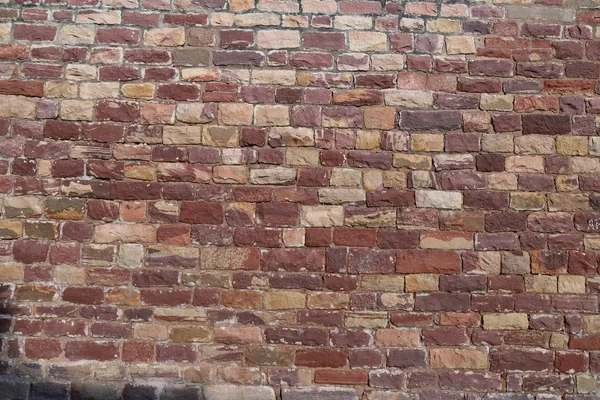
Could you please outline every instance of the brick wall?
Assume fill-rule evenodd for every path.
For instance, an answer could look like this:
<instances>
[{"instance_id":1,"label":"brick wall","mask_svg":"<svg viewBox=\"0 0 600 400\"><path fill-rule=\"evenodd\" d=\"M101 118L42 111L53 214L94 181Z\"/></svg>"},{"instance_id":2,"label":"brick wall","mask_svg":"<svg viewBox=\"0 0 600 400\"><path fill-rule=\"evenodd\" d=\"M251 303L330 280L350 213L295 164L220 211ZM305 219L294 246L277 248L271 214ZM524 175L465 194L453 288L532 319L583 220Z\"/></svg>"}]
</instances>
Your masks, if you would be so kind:
<instances>
[{"instance_id":1,"label":"brick wall","mask_svg":"<svg viewBox=\"0 0 600 400\"><path fill-rule=\"evenodd\" d=\"M597 273L600 247L600 139L597 135L600 15L598 0L355 1L351 0L0 0L0 345L0 399L86 399L331 400L558 400L600 400L600 278Z\"/></svg>"}]
</instances>

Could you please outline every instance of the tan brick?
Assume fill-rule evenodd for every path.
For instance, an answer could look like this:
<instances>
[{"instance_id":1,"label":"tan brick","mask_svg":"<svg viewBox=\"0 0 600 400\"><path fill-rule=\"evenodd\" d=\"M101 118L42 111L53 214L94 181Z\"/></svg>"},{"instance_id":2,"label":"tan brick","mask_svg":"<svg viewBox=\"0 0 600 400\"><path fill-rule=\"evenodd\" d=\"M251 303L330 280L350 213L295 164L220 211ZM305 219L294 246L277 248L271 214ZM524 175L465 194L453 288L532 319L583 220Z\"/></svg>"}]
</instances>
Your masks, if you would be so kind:
<instances>
[{"instance_id":1,"label":"tan brick","mask_svg":"<svg viewBox=\"0 0 600 400\"><path fill-rule=\"evenodd\" d=\"M390 130L395 128L396 124L396 109L392 107L374 106L372 107L363 107L363 117L365 126L367 129L371 129Z\"/></svg>"},{"instance_id":2,"label":"tan brick","mask_svg":"<svg viewBox=\"0 0 600 400\"><path fill-rule=\"evenodd\" d=\"M243 166L215 166L213 170L213 179L215 183L224 184L244 184L248 183L248 179L249 171L247 167Z\"/></svg>"},{"instance_id":3,"label":"tan brick","mask_svg":"<svg viewBox=\"0 0 600 400\"><path fill-rule=\"evenodd\" d=\"M202 126L165 126L163 129L163 144L202 144Z\"/></svg>"},{"instance_id":4,"label":"tan brick","mask_svg":"<svg viewBox=\"0 0 600 400\"><path fill-rule=\"evenodd\" d=\"M0 26L0 42L7 42L10 40L11 30L11 24L9 23L1 23Z\"/></svg>"},{"instance_id":5,"label":"tan brick","mask_svg":"<svg viewBox=\"0 0 600 400\"><path fill-rule=\"evenodd\" d=\"M527 314L523 313L510 313L502 314L499 313L495 314L483 314L483 325L484 329L489 330L526 330L529 326L529 322Z\"/></svg>"},{"instance_id":6,"label":"tan brick","mask_svg":"<svg viewBox=\"0 0 600 400\"><path fill-rule=\"evenodd\" d=\"M429 32L450 33L456 33L461 31L461 21L452 19L445 19L439 18L441 19L431 19L427 21L427 29Z\"/></svg>"},{"instance_id":7,"label":"tan brick","mask_svg":"<svg viewBox=\"0 0 600 400\"><path fill-rule=\"evenodd\" d=\"M55 283L63 284L78 285L84 285L86 280L86 273L85 269L80 267L68 265L57 265L54 270L53 279Z\"/></svg>"},{"instance_id":8,"label":"tan brick","mask_svg":"<svg viewBox=\"0 0 600 400\"><path fill-rule=\"evenodd\" d=\"M580 136L558 136L556 139L556 150L558 154L561 154L573 156L584 156L588 154L588 138Z\"/></svg>"},{"instance_id":9,"label":"tan brick","mask_svg":"<svg viewBox=\"0 0 600 400\"><path fill-rule=\"evenodd\" d=\"M421 345L419 330L405 329L380 329L376 331L375 340L375 345L383 347L417 347Z\"/></svg>"},{"instance_id":10,"label":"tan brick","mask_svg":"<svg viewBox=\"0 0 600 400\"><path fill-rule=\"evenodd\" d=\"M292 70L254 70L252 73L251 83L258 85L267 85L290 86L294 86L296 83L296 72Z\"/></svg>"},{"instance_id":11,"label":"tan brick","mask_svg":"<svg viewBox=\"0 0 600 400\"><path fill-rule=\"evenodd\" d=\"M557 276L541 275L532 275L530 276L526 276L525 279L526 290L531 292L542 293L557 293Z\"/></svg>"},{"instance_id":12,"label":"tan brick","mask_svg":"<svg viewBox=\"0 0 600 400\"><path fill-rule=\"evenodd\" d=\"M424 292L439 291L439 275L435 274L413 274L405 276L406 286L406 292Z\"/></svg>"},{"instance_id":13,"label":"tan brick","mask_svg":"<svg viewBox=\"0 0 600 400\"><path fill-rule=\"evenodd\" d=\"M133 243L137 242L144 243L151 243L156 241L156 228L151 225L145 225L137 224L135 225L111 223L109 224L99 225L95 227L95 241L99 243L108 243L118 241Z\"/></svg>"},{"instance_id":14,"label":"tan brick","mask_svg":"<svg viewBox=\"0 0 600 400\"><path fill-rule=\"evenodd\" d=\"M482 93L480 101L480 109L488 111L512 111L513 107L514 95L506 95L490 94Z\"/></svg>"},{"instance_id":15,"label":"tan brick","mask_svg":"<svg viewBox=\"0 0 600 400\"><path fill-rule=\"evenodd\" d=\"M169 333L169 339L176 343L205 342L210 342L212 337L212 333L209 327L196 325L175 325L170 328Z\"/></svg>"},{"instance_id":16,"label":"tan brick","mask_svg":"<svg viewBox=\"0 0 600 400\"><path fill-rule=\"evenodd\" d=\"M300 35L299 31L293 30L284 30L278 29L276 30L259 30L257 36L257 44L259 48L271 49L294 48L300 47Z\"/></svg>"},{"instance_id":17,"label":"tan brick","mask_svg":"<svg viewBox=\"0 0 600 400\"><path fill-rule=\"evenodd\" d=\"M286 163L290 165L297 166L319 166L319 161L320 152L318 149L308 148L287 148L285 153Z\"/></svg>"},{"instance_id":18,"label":"tan brick","mask_svg":"<svg viewBox=\"0 0 600 400\"><path fill-rule=\"evenodd\" d=\"M334 19L334 29L339 30L367 30L373 28L373 19L367 16L347 15L337 15Z\"/></svg>"},{"instance_id":19,"label":"tan brick","mask_svg":"<svg viewBox=\"0 0 600 400\"><path fill-rule=\"evenodd\" d=\"M258 168L250 170L250 183L258 185L277 185L286 184L295 181L296 177L296 170L291 168L279 167L273 167L275 168L261 169Z\"/></svg>"},{"instance_id":20,"label":"tan brick","mask_svg":"<svg viewBox=\"0 0 600 400\"><path fill-rule=\"evenodd\" d=\"M12 281L22 281L24 276L24 269L23 265L18 264L14 263L5 263L0 263L0 280L5 282Z\"/></svg>"},{"instance_id":21,"label":"tan brick","mask_svg":"<svg viewBox=\"0 0 600 400\"><path fill-rule=\"evenodd\" d=\"M280 105L260 105L255 108L254 124L258 126L285 126L290 124L289 106Z\"/></svg>"},{"instance_id":22,"label":"tan brick","mask_svg":"<svg viewBox=\"0 0 600 400\"><path fill-rule=\"evenodd\" d=\"M349 34L349 44L350 50L355 51L386 51L388 47L387 42L387 37L385 33L375 32L363 32L351 31Z\"/></svg>"},{"instance_id":23,"label":"tan brick","mask_svg":"<svg viewBox=\"0 0 600 400\"><path fill-rule=\"evenodd\" d=\"M382 275L362 275L360 282L360 287L365 290L370 291L381 292L398 292L400 293L404 291L404 276Z\"/></svg>"},{"instance_id":24,"label":"tan brick","mask_svg":"<svg viewBox=\"0 0 600 400\"><path fill-rule=\"evenodd\" d=\"M218 120L220 124L227 125L251 125L252 123L254 107L250 104L238 103L219 103L218 108Z\"/></svg>"},{"instance_id":25,"label":"tan brick","mask_svg":"<svg viewBox=\"0 0 600 400\"><path fill-rule=\"evenodd\" d=\"M265 293L264 298L264 307L269 310L288 309L302 309L306 307L306 295L300 292L294 291L277 291L273 292L269 292Z\"/></svg>"},{"instance_id":26,"label":"tan brick","mask_svg":"<svg viewBox=\"0 0 600 400\"><path fill-rule=\"evenodd\" d=\"M185 30L182 26L177 28L167 28L151 29L145 32L144 37L144 44L151 46L183 46L185 43Z\"/></svg>"},{"instance_id":27,"label":"tan brick","mask_svg":"<svg viewBox=\"0 0 600 400\"><path fill-rule=\"evenodd\" d=\"M135 84L126 84L121 87L121 92L124 97L131 98L138 98L149 99L154 97L154 85L149 83L137 83Z\"/></svg>"},{"instance_id":28,"label":"tan brick","mask_svg":"<svg viewBox=\"0 0 600 400\"><path fill-rule=\"evenodd\" d=\"M345 327L369 328L373 329L382 328L386 328L388 325L388 320L387 313L383 312L350 312L346 314L345 323Z\"/></svg>"},{"instance_id":29,"label":"tan brick","mask_svg":"<svg viewBox=\"0 0 600 400\"><path fill-rule=\"evenodd\" d=\"M483 370L488 368L488 357L486 352L482 350L468 349L444 348L434 348L430 350L430 361L431 367L436 369L441 368L470 369L468 370Z\"/></svg>"},{"instance_id":30,"label":"tan brick","mask_svg":"<svg viewBox=\"0 0 600 400\"><path fill-rule=\"evenodd\" d=\"M586 333L600 333L600 315L584 315L583 318L583 331Z\"/></svg>"},{"instance_id":31,"label":"tan brick","mask_svg":"<svg viewBox=\"0 0 600 400\"><path fill-rule=\"evenodd\" d=\"M37 101L19 96L4 96L0 95L0 118L34 119L36 117L35 110L36 112Z\"/></svg>"},{"instance_id":32,"label":"tan brick","mask_svg":"<svg viewBox=\"0 0 600 400\"><path fill-rule=\"evenodd\" d=\"M94 106L94 102L90 101L74 100L63 100L60 105L60 117L64 120L68 120L91 121L93 117Z\"/></svg>"},{"instance_id":33,"label":"tan brick","mask_svg":"<svg viewBox=\"0 0 600 400\"><path fill-rule=\"evenodd\" d=\"M80 85L80 95L82 99L115 98L119 96L119 82L85 82Z\"/></svg>"},{"instance_id":34,"label":"tan brick","mask_svg":"<svg viewBox=\"0 0 600 400\"><path fill-rule=\"evenodd\" d=\"M73 82L62 81L60 82L46 82L44 88L44 96L50 98L73 98L77 97L77 84Z\"/></svg>"},{"instance_id":35,"label":"tan brick","mask_svg":"<svg viewBox=\"0 0 600 400\"><path fill-rule=\"evenodd\" d=\"M445 37L447 54L451 55L464 54L476 54L476 48L475 44L474 37L470 36L449 36Z\"/></svg>"},{"instance_id":36,"label":"tan brick","mask_svg":"<svg viewBox=\"0 0 600 400\"><path fill-rule=\"evenodd\" d=\"M433 105L433 94L427 91L405 90L384 90L384 96L386 105L393 106L398 106L404 108L426 108Z\"/></svg>"},{"instance_id":37,"label":"tan brick","mask_svg":"<svg viewBox=\"0 0 600 400\"><path fill-rule=\"evenodd\" d=\"M415 170L428 170L432 169L433 165L431 156L426 155L414 154L404 154L394 153L393 163L394 167L399 168L407 168Z\"/></svg>"},{"instance_id":38,"label":"tan brick","mask_svg":"<svg viewBox=\"0 0 600 400\"><path fill-rule=\"evenodd\" d=\"M22 221L12 220L8 220L4 219L0 221L0 239L16 239L23 236L23 225Z\"/></svg>"},{"instance_id":39,"label":"tan brick","mask_svg":"<svg viewBox=\"0 0 600 400\"><path fill-rule=\"evenodd\" d=\"M563 275L558 276L558 293L579 294L586 294L586 281L585 276Z\"/></svg>"},{"instance_id":40,"label":"tan brick","mask_svg":"<svg viewBox=\"0 0 600 400\"><path fill-rule=\"evenodd\" d=\"M323 227L342 226L344 219L344 210L342 206L302 206L301 208L300 219L301 225L307 227Z\"/></svg>"},{"instance_id":41,"label":"tan brick","mask_svg":"<svg viewBox=\"0 0 600 400\"><path fill-rule=\"evenodd\" d=\"M333 168L331 172L330 183L331 186L358 187L361 185L362 178L362 174L360 170L348 168Z\"/></svg>"},{"instance_id":42,"label":"tan brick","mask_svg":"<svg viewBox=\"0 0 600 400\"><path fill-rule=\"evenodd\" d=\"M309 294L308 299L308 309L344 309L348 308L350 301L350 296L348 293L330 292L320 292Z\"/></svg>"},{"instance_id":43,"label":"tan brick","mask_svg":"<svg viewBox=\"0 0 600 400\"><path fill-rule=\"evenodd\" d=\"M94 44L95 34L94 27L92 26L64 25L61 29L59 33L58 38L59 43L64 44L73 45Z\"/></svg>"},{"instance_id":44,"label":"tan brick","mask_svg":"<svg viewBox=\"0 0 600 400\"><path fill-rule=\"evenodd\" d=\"M417 152L442 152L444 148L444 135L438 134L410 134L410 146L412 151Z\"/></svg>"}]
</instances>

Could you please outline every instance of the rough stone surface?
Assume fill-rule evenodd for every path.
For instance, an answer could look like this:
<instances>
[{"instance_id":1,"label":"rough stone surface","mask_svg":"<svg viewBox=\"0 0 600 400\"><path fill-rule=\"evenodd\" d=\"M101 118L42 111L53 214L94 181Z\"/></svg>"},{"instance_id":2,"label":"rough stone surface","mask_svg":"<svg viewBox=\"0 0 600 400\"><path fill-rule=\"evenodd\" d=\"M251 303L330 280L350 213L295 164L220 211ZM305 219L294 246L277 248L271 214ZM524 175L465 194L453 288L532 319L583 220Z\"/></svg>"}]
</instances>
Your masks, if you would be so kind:
<instances>
[{"instance_id":1,"label":"rough stone surface","mask_svg":"<svg viewBox=\"0 0 600 400\"><path fill-rule=\"evenodd\" d=\"M53 400L597 400L600 389L600 73L600 0L0 0L0 399Z\"/></svg>"}]
</instances>

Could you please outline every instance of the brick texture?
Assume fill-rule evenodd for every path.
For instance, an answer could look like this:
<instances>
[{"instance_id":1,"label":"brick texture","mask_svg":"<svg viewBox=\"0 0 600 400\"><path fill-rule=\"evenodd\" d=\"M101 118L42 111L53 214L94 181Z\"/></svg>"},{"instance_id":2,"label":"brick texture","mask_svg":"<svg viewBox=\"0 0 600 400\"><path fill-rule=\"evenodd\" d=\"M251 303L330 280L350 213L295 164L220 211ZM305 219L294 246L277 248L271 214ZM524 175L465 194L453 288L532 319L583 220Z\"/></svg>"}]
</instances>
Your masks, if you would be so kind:
<instances>
[{"instance_id":1,"label":"brick texture","mask_svg":"<svg viewBox=\"0 0 600 400\"><path fill-rule=\"evenodd\" d=\"M600 157L599 118L600 38L598 0L479 0L475 1L349 0L0 0L0 399L51 399L368 400L427 399L600 400Z\"/></svg>"}]
</instances>

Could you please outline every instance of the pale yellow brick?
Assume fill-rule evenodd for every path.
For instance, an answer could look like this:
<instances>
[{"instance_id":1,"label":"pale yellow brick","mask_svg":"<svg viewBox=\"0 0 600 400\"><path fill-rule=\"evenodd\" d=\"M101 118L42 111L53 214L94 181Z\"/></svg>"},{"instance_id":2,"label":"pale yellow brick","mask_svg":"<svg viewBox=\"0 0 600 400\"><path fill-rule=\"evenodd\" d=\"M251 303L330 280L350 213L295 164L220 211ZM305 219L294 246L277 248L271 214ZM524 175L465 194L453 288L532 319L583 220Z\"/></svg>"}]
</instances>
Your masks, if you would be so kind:
<instances>
[{"instance_id":1,"label":"pale yellow brick","mask_svg":"<svg viewBox=\"0 0 600 400\"><path fill-rule=\"evenodd\" d=\"M585 276L565 275L560 275L558 278L558 293L579 294L586 294L586 280Z\"/></svg>"},{"instance_id":2,"label":"pale yellow brick","mask_svg":"<svg viewBox=\"0 0 600 400\"><path fill-rule=\"evenodd\" d=\"M135 98L148 99L153 98L154 94L154 85L149 83L134 83L130 84L124 84L121 89L121 92L124 97L131 98Z\"/></svg>"},{"instance_id":3,"label":"pale yellow brick","mask_svg":"<svg viewBox=\"0 0 600 400\"><path fill-rule=\"evenodd\" d=\"M234 22L234 15L230 13L221 12L215 13L217 12L213 13L212 13L210 17L212 26L227 27L233 26Z\"/></svg>"},{"instance_id":4,"label":"pale yellow brick","mask_svg":"<svg viewBox=\"0 0 600 400\"><path fill-rule=\"evenodd\" d=\"M373 54L371 57L372 69L375 71L398 71L403 69L405 64L405 56L398 54Z\"/></svg>"},{"instance_id":5,"label":"pale yellow brick","mask_svg":"<svg viewBox=\"0 0 600 400\"><path fill-rule=\"evenodd\" d=\"M202 126L165 126L163 129L163 144L202 144Z\"/></svg>"},{"instance_id":6,"label":"pale yellow brick","mask_svg":"<svg viewBox=\"0 0 600 400\"><path fill-rule=\"evenodd\" d=\"M145 32L144 37L144 44L151 46L183 46L185 43L185 29L182 27L178 27L176 28L165 28L151 29Z\"/></svg>"},{"instance_id":7,"label":"pale yellow brick","mask_svg":"<svg viewBox=\"0 0 600 400\"><path fill-rule=\"evenodd\" d=\"M66 120L70 120L91 121L93 117L94 106L94 102L90 101L74 100L63 100L60 105L60 115L61 119Z\"/></svg>"},{"instance_id":8,"label":"pale yellow brick","mask_svg":"<svg viewBox=\"0 0 600 400\"><path fill-rule=\"evenodd\" d=\"M586 333L600 333L600 315L583 315L583 331Z\"/></svg>"},{"instance_id":9,"label":"pale yellow brick","mask_svg":"<svg viewBox=\"0 0 600 400\"><path fill-rule=\"evenodd\" d=\"M482 150L486 152L496 153L501 152L512 152L514 145L514 139L513 135L509 134L486 134L482 136L482 143L481 141Z\"/></svg>"},{"instance_id":10,"label":"pale yellow brick","mask_svg":"<svg viewBox=\"0 0 600 400\"><path fill-rule=\"evenodd\" d=\"M11 33L11 24L9 23L1 23L0 26L0 42L6 42L10 41Z\"/></svg>"},{"instance_id":11,"label":"pale yellow brick","mask_svg":"<svg viewBox=\"0 0 600 400\"><path fill-rule=\"evenodd\" d=\"M349 42L350 50L355 51L386 51L388 46L387 45L387 36L385 33L375 32L363 32L351 31L349 34Z\"/></svg>"},{"instance_id":12,"label":"pale yellow brick","mask_svg":"<svg viewBox=\"0 0 600 400\"><path fill-rule=\"evenodd\" d=\"M295 71L291 70L253 70L252 73L252 78L251 83L258 85L273 85L288 86L292 86L296 84L296 75Z\"/></svg>"},{"instance_id":13,"label":"pale yellow brick","mask_svg":"<svg viewBox=\"0 0 600 400\"><path fill-rule=\"evenodd\" d=\"M299 47L300 43L300 35L299 31L293 30L287 30L275 29L273 30L260 30L257 35L257 42L258 48L272 49L295 48Z\"/></svg>"},{"instance_id":14,"label":"pale yellow brick","mask_svg":"<svg viewBox=\"0 0 600 400\"><path fill-rule=\"evenodd\" d=\"M3 282L14 281L22 281L24 276L24 266L16 263L9 263L5 262L0 264L0 278Z\"/></svg>"},{"instance_id":15,"label":"pale yellow brick","mask_svg":"<svg viewBox=\"0 0 600 400\"><path fill-rule=\"evenodd\" d=\"M302 309L306 307L306 295L300 292L294 291L276 291L274 292L269 292L265 293L264 298L264 305L266 309L274 310L281 309Z\"/></svg>"},{"instance_id":16,"label":"pale yellow brick","mask_svg":"<svg viewBox=\"0 0 600 400\"><path fill-rule=\"evenodd\" d=\"M444 149L444 134L410 134L410 146L412 151L419 152L442 152Z\"/></svg>"},{"instance_id":17,"label":"pale yellow brick","mask_svg":"<svg viewBox=\"0 0 600 400\"><path fill-rule=\"evenodd\" d=\"M445 38L447 54L451 55L462 54L476 54L476 48L475 44L474 37L470 36L448 36Z\"/></svg>"},{"instance_id":18,"label":"pale yellow brick","mask_svg":"<svg viewBox=\"0 0 600 400\"><path fill-rule=\"evenodd\" d=\"M92 10L88 11L81 11L77 14L76 21L78 23L109 25L120 24L121 22L121 12L116 10L105 11L97 10Z\"/></svg>"},{"instance_id":19,"label":"pale yellow brick","mask_svg":"<svg viewBox=\"0 0 600 400\"><path fill-rule=\"evenodd\" d=\"M302 206L300 214L300 222L302 226L309 227L325 227L342 226L344 219L344 208L341 206Z\"/></svg>"},{"instance_id":20,"label":"pale yellow brick","mask_svg":"<svg viewBox=\"0 0 600 400\"><path fill-rule=\"evenodd\" d=\"M399 293L404 292L404 287L405 281L404 276L392 275L362 275L360 281L360 285L361 289L368 291L381 292L394 292Z\"/></svg>"},{"instance_id":21,"label":"pale yellow brick","mask_svg":"<svg viewBox=\"0 0 600 400\"><path fill-rule=\"evenodd\" d=\"M387 313L383 312L351 312L346 314L345 323L345 327L366 328L376 329L379 328L386 328L388 325L388 318Z\"/></svg>"},{"instance_id":22,"label":"pale yellow brick","mask_svg":"<svg viewBox=\"0 0 600 400\"><path fill-rule=\"evenodd\" d=\"M513 107L514 95L506 95L490 94L482 93L480 100L480 109L488 111L512 111Z\"/></svg>"},{"instance_id":23,"label":"pale yellow brick","mask_svg":"<svg viewBox=\"0 0 600 400\"><path fill-rule=\"evenodd\" d=\"M44 86L44 96L50 98L73 98L77 97L77 84L72 82L66 81L59 82L46 82Z\"/></svg>"},{"instance_id":24,"label":"pale yellow brick","mask_svg":"<svg viewBox=\"0 0 600 400\"><path fill-rule=\"evenodd\" d=\"M37 100L34 100L19 96L6 96L0 95L0 118L34 119L36 116L36 112Z\"/></svg>"},{"instance_id":25,"label":"pale yellow brick","mask_svg":"<svg viewBox=\"0 0 600 400\"><path fill-rule=\"evenodd\" d=\"M561 154L573 156L583 156L588 154L588 138L580 136L558 136L556 139L556 150L558 154Z\"/></svg>"},{"instance_id":26,"label":"pale yellow brick","mask_svg":"<svg viewBox=\"0 0 600 400\"><path fill-rule=\"evenodd\" d=\"M287 148L285 155L286 162L288 165L299 166L318 166L320 153L319 149L309 148Z\"/></svg>"},{"instance_id":27,"label":"pale yellow brick","mask_svg":"<svg viewBox=\"0 0 600 400\"><path fill-rule=\"evenodd\" d=\"M206 146L231 147L235 147L239 146L239 132L237 127L218 126L204 126L202 133L202 144Z\"/></svg>"},{"instance_id":28,"label":"pale yellow brick","mask_svg":"<svg viewBox=\"0 0 600 400\"><path fill-rule=\"evenodd\" d=\"M330 184L333 186L360 187L361 183L362 172L358 169L344 168L340 168L336 167L331 170Z\"/></svg>"},{"instance_id":29,"label":"pale yellow brick","mask_svg":"<svg viewBox=\"0 0 600 400\"><path fill-rule=\"evenodd\" d=\"M526 290L530 292L541 293L557 293L557 276L543 275L533 275L525 277L525 282Z\"/></svg>"},{"instance_id":30,"label":"pale yellow brick","mask_svg":"<svg viewBox=\"0 0 600 400\"><path fill-rule=\"evenodd\" d=\"M348 293L332 292L320 292L309 294L308 301L308 309L343 309L348 308L350 301L350 296Z\"/></svg>"},{"instance_id":31,"label":"pale yellow brick","mask_svg":"<svg viewBox=\"0 0 600 400\"><path fill-rule=\"evenodd\" d=\"M524 313L497 313L493 314L483 314L483 326L485 330L524 330L528 329L529 325L528 315Z\"/></svg>"},{"instance_id":32,"label":"pale yellow brick","mask_svg":"<svg viewBox=\"0 0 600 400\"><path fill-rule=\"evenodd\" d=\"M290 122L289 107L282 105L260 105L255 108L254 124L258 126L287 126Z\"/></svg>"},{"instance_id":33,"label":"pale yellow brick","mask_svg":"<svg viewBox=\"0 0 600 400\"><path fill-rule=\"evenodd\" d=\"M250 13L248 14L242 14L234 16L234 24L240 27L269 26L279 26L281 22L281 19L279 15L271 13Z\"/></svg>"},{"instance_id":34,"label":"pale yellow brick","mask_svg":"<svg viewBox=\"0 0 600 400\"><path fill-rule=\"evenodd\" d=\"M86 269L72 265L59 265L55 267L53 277L54 282L59 284L80 285L84 285L86 282Z\"/></svg>"},{"instance_id":35,"label":"pale yellow brick","mask_svg":"<svg viewBox=\"0 0 600 400\"><path fill-rule=\"evenodd\" d=\"M427 21L427 29L429 32L450 33L456 33L461 31L461 21L452 19L444 19L440 18L438 19L431 19Z\"/></svg>"},{"instance_id":36,"label":"pale yellow brick","mask_svg":"<svg viewBox=\"0 0 600 400\"><path fill-rule=\"evenodd\" d=\"M399 168L405 168L417 170L429 170L433 168L433 164L431 156L426 155L414 154L410 154L394 153L393 163L394 167Z\"/></svg>"},{"instance_id":37,"label":"pale yellow brick","mask_svg":"<svg viewBox=\"0 0 600 400\"><path fill-rule=\"evenodd\" d=\"M254 0L230 0L229 3L229 8L231 11L238 12L248 11L254 9Z\"/></svg>"},{"instance_id":38,"label":"pale yellow brick","mask_svg":"<svg viewBox=\"0 0 600 400\"><path fill-rule=\"evenodd\" d=\"M405 276L406 288L406 292L424 292L439 291L439 275L435 274L413 274Z\"/></svg>"},{"instance_id":39,"label":"pale yellow brick","mask_svg":"<svg viewBox=\"0 0 600 400\"><path fill-rule=\"evenodd\" d=\"M515 153L518 154L528 155L543 154L553 154L555 151L555 142L553 137L549 137L546 135L525 135L518 137L516 137L514 141L515 145Z\"/></svg>"},{"instance_id":40,"label":"pale yellow brick","mask_svg":"<svg viewBox=\"0 0 600 400\"><path fill-rule=\"evenodd\" d=\"M220 124L227 125L251 125L253 118L253 110L254 108L252 104L240 103L219 103L218 108L218 120Z\"/></svg>"},{"instance_id":41,"label":"pale yellow brick","mask_svg":"<svg viewBox=\"0 0 600 400\"><path fill-rule=\"evenodd\" d=\"M78 81L82 81L95 80L97 75L97 67L92 65L78 64L68 64L65 68L65 78L69 80Z\"/></svg>"},{"instance_id":42,"label":"pale yellow brick","mask_svg":"<svg viewBox=\"0 0 600 400\"><path fill-rule=\"evenodd\" d=\"M93 44L95 37L95 31L93 26L85 25L86 26L74 25L64 25L60 30L58 37L58 42L62 44L74 45L89 44Z\"/></svg>"},{"instance_id":43,"label":"pale yellow brick","mask_svg":"<svg viewBox=\"0 0 600 400\"><path fill-rule=\"evenodd\" d=\"M366 30L371 29L373 25L373 21L371 17L367 16L349 15L339 15L334 18L334 28L337 30Z\"/></svg>"},{"instance_id":44,"label":"pale yellow brick","mask_svg":"<svg viewBox=\"0 0 600 400\"><path fill-rule=\"evenodd\" d=\"M510 172L533 173L539 173L544 172L544 158L539 156L511 156L506 158L505 165L505 169Z\"/></svg>"},{"instance_id":45,"label":"pale yellow brick","mask_svg":"<svg viewBox=\"0 0 600 400\"><path fill-rule=\"evenodd\" d=\"M571 192L579 190L579 180L577 175L557 175L555 179L557 191L562 192Z\"/></svg>"},{"instance_id":46,"label":"pale yellow brick","mask_svg":"<svg viewBox=\"0 0 600 400\"><path fill-rule=\"evenodd\" d=\"M419 347L421 344L419 331L414 329L380 329L376 331L375 340L376 346L387 347Z\"/></svg>"},{"instance_id":47,"label":"pale yellow brick","mask_svg":"<svg viewBox=\"0 0 600 400\"><path fill-rule=\"evenodd\" d=\"M373 150L379 148L381 144L381 135L379 131L366 131L362 130L357 132L355 146L356 149L369 150Z\"/></svg>"},{"instance_id":48,"label":"pale yellow brick","mask_svg":"<svg viewBox=\"0 0 600 400\"><path fill-rule=\"evenodd\" d=\"M383 171L374 169L372 170L368 170L364 171L363 176L363 188L366 190L377 190L383 188L383 175L384 177Z\"/></svg>"},{"instance_id":49,"label":"pale yellow brick","mask_svg":"<svg viewBox=\"0 0 600 400\"><path fill-rule=\"evenodd\" d=\"M430 364L433 369L443 368L477 370L484 370L488 368L488 354L483 350L467 349L447 348L432 348L430 351Z\"/></svg>"},{"instance_id":50,"label":"pale yellow brick","mask_svg":"<svg viewBox=\"0 0 600 400\"><path fill-rule=\"evenodd\" d=\"M80 85L80 98L85 99L115 98L119 96L119 82L85 82Z\"/></svg>"},{"instance_id":51,"label":"pale yellow brick","mask_svg":"<svg viewBox=\"0 0 600 400\"><path fill-rule=\"evenodd\" d=\"M383 171L383 186L386 188L392 188L403 189L407 187L407 173L404 171Z\"/></svg>"}]
</instances>

